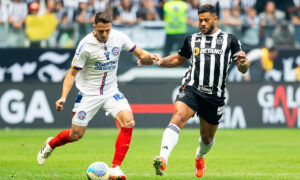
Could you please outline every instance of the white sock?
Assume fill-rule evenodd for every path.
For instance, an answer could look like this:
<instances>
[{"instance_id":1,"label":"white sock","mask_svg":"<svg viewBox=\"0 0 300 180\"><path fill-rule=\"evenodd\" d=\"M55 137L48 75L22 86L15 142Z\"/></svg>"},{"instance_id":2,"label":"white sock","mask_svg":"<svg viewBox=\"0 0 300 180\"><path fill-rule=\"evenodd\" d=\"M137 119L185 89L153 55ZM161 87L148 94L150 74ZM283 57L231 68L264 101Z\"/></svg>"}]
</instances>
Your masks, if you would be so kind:
<instances>
[{"instance_id":1,"label":"white sock","mask_svg":"<svg viewBox=\"0 0 300 180\"><path fill-rule=\"evenodd\" d=\"M166 159L166 163L168 160L168 158L173 148L174 148L178 141L180 130L181 130L177 125L173 124L169 124L167 128L165 130L163 134L162 142L161 145L160 156Z\"/></svg>"},{"instance_id":2,"label":"white sock","mask_svg":"<svg viewBox=\"0 0 300 180\"><path fill-rule=\"evenodd\" d=\"M203 143L201 139L201 136L199 139L200 149L197 153L196 157L197 156L199 158L201 158L205 156L205 154L206 154L210 151L213 146L215 142L215 138L214 137L213 141L209 144L208 145Z\"/></svg>"}]
</instances>

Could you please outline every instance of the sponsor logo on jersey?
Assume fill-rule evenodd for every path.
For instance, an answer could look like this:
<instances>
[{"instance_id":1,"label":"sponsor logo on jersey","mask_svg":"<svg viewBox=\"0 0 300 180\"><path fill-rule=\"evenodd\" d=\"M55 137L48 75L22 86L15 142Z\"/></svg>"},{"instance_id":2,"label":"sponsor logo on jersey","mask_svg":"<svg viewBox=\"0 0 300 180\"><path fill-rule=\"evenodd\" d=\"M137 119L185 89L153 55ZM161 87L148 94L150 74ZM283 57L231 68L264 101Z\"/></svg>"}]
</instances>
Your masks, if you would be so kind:
<instances>
[{"instance_id":1,"label":"sponsor logo on jersey","mask_svg":"<svg viewBox=\"0 0 300 180\"><path fill-rule=\"evenodd\" d=\"M120 51L118 47L114 47L112 50L112 54L115 56L118 56L120 52Z\"/></svg>"},{"instance_id":2,"label":"sponsor logo on jersey","mask_svg":"<svg viewBox=\"0 0 300 180\"><path fill-rule=\"evenodd\" d=\"M210 48L201 48L200 50L200 54L222 54L223 52L223 50L222 49Z\"/></svg>"},{"instance_id":3,"label":"sponsor logo on jersey","mask_svg":"<svg viewBox=\"0 0 300 180\"><path fill-rule=\"evenodd\" d=\"M95 68L95 70L112 70L116 68L117 66L117 61L112 61L105 63L97 62L94 64Z\"/></svg>"},{"instance_id":4,"label":"sponsor logo on jersey","mask_svg":"<svg viewBox=\"0 0 300 180\"><path fill-rule=\"evenodd\" d=\"M224 106L220 107L218 107L217 111L217 115L222 115L224 110Z\"/></svg>"},{"instance_id":5,"label":"sponsor logo on jersey","mask_svg":"<svg viewBox=\"0 0 300 180\"><path fill-rule=\"evenodd\" d=\"M212 87L207 86L203 86L199 85L198 88L198 90L204 93L206 93L211 94L212 92Z\"/></svg>"},{"instance_id":6,"label":"sponsor logo on jersey","mask_svg":"<svg viewBox=\"0 0 300 180\"><path fill-rule=\"evenodd\" d=\"M81 120L84 120L86 117L86 112L82 111L81 110L78 114L78 118Z\"/></svg>"},{"instance_id":7,"label":"sponsor logo on jersey","mask_svg":"<svg viewBox=\"0 0 300 180\"><path fill-rule=\"evenodd\" d=\"M183 98L185 95L185 93L183 92L181 92L178 94L178 98Z\"/></svg>"},{"instance_id":8,"label":"sponsor logo on jersey","mask_svg":"<svg viewBox=\"0 0 300 180\"><path fill-rule=\"evenodd\" d=\"M216 40L216 44L218 45L222 45L223 41L223 37L218 37Z\"/></svg>"},{"instance_id":9,"label":"sponsor logo on jersey","mask_svg":"<svg viewBox=\"0 0 300 180\"><path fill-rule=\"evenodd\" d=\"M195 56L199 54L199 49L200 48L196 47L194 49L194 54Z\"/></svg>"}]
</instances>

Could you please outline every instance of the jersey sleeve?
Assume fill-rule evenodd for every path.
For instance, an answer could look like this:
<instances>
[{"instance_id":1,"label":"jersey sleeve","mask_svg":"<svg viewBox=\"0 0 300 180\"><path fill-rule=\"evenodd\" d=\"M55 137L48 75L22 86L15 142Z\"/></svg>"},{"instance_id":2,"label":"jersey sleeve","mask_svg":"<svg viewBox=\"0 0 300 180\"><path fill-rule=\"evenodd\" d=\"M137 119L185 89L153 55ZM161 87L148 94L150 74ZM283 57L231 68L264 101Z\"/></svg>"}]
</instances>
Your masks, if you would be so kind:
<instances>
[{"instance_id":1,"label":"jersey sleeve","mask_svg":"<svg viewBox=\"0 0 300 180\"><path fill-rule=\"evenodd\" d=\"M236 53L240 52L241 50L242 52L242 47L241 43L235 36L231 35L232 37L231 45L232 57L231 57L234 62L238 61L237 60Z\"/></svg>"},{"instance_id":2,"label":"jersey sleeve","mask_svg":"<svg viewBox=\"0 0 300 180\"><path fill-rule=\"evenodd\" d=\"M130 38L129 36L123 33L121 33L122 45L122 50L130 51L131 52L135 50L136 46Z\"/></svg>"},{"instance_id":3,"label":"jersey sleeve","mask_svg":"<svg viewBox=\"0 0 300 180\"><path fill-rule=\"evenodd\" d=\"M72 65L71 63L73 69L81 70L84 66L86 61L89 56L89 53L88 52L84 50L84 48L86 45L86 43L82 43L81 45L81 42L76 50L74 57L72 61Z\"/></svg>"},{"instance_id":4,"label":"jersey sleeve","mask_svg":"<svg viewBox=\"0 0 300 180\"><path fill-rule=\"evenodd\" d=\"M189 59L192 55L192 52L191 47L189 42L191 42L191 36L188 36L185 40L183 45L179 51L178 52L179 55L185 57Z\"/></svg>"}]
</instances>

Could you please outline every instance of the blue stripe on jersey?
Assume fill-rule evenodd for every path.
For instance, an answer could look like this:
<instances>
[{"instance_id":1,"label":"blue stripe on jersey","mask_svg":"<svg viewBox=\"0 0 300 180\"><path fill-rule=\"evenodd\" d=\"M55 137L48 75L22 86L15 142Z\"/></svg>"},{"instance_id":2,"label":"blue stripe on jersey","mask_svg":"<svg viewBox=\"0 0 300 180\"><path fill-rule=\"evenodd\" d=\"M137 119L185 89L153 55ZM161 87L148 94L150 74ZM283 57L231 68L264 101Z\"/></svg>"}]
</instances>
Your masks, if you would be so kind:
<instances>
[{"instance_id":1,"label":"blue stripe on jersey","mask_svg":"<svg viewBox=\"0 0 300 180\"><path fill-rule=\"evenodd\" d=\"M82 94L78 94L75 102L78 103L80 103L82 99Z\"/></svg>"},{"instance_id":2,"label":"blue stripe on jersey","mask_svg":"<svg viewBox=\"0 0 300 180\"><path fill-rule=\"evenodd\" d=\"M72 66L72 68L78 70L82 70L82 68L80 67Z\"/></svg>"},{"instance_id":3,"label":"blue stripe on jersey","mask_svg":"<svg viewBox=\"0 0 300 180\"><path fill-rule=\"evenodd\" d=\"M130 52L134 51L136 49L136 45L134 45L130 50Z\"/></svg>"},{"instance_id":4,"label":"blue stripe on jersey","mask_svg":"<svg viewBox=\"0 0 300 180\"><path fill-rule=\"evenodd\" d=\"M75 54L78 55L79 55L82 49L86 43L86 41L79 47L78 52L77 50Z\"/></svg>"}]
</instances>

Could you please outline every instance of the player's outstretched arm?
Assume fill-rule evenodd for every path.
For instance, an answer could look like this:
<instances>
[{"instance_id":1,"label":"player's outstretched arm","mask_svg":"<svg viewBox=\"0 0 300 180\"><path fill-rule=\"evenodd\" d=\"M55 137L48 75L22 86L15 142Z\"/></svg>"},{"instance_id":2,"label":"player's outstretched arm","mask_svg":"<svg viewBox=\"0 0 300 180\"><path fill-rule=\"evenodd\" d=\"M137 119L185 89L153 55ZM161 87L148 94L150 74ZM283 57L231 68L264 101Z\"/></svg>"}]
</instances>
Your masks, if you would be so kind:
<instances>
[{"instance_id":1,"label":"player's outstretched arm","mask_svg":"<svg viewBox=\"0 0 300 180\"><path fill-rule=\"evenodd\" d=\"M239 71L244 74L248 71L248 69L250 66L250 62L247 58L245 52L241 51L239 52L235 55L237 58L236 64Z\"/></svg>"},{"instance_id":2,"label":"player's outstretched arm","mask_svg":"<svg viewBox=\"0 0 300 180\"><path fill-rule=\"evenodd\" d=\"M183 64L187 61L187 58L178 54L178 53L171 55L161 59L158 62L158 66L169 67L175 67L179 66Z\"/></svg>"},{"instance_id":3,"label":"player's outstretched arm","mask_svg":"<svg viewBox=\"0 0 300 180\"><path fill-rule=\"evenodd\" d=\"M160 57L160 55L154 54L152 54L147 51L140 48L136 48L133 52L134 55L140 60L141 64L148 65L152 65L154 61L158 61Z\"/></svg>"},{"instance_id":4,"label":"player's outstretched arm","mask_svg":"<svg viewBox=\"0 0 300 180\"><path fill-rule=\"evenodd\" d=\"M70 68L64 80L63 85L62 94L60 99L56 101L56 108L58 111L62 111L63 109L63 105L66 101L66 99L74 83L75 79L76 76L79 70L78 70L71 68Z\"/></svg>"}]
</instances>

